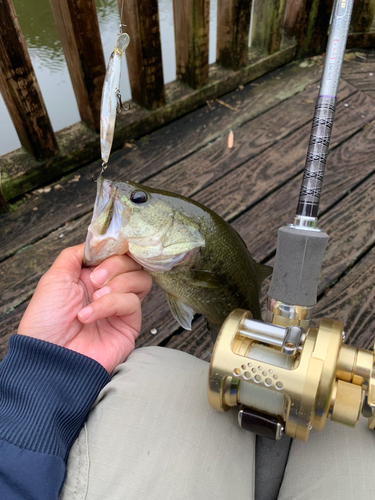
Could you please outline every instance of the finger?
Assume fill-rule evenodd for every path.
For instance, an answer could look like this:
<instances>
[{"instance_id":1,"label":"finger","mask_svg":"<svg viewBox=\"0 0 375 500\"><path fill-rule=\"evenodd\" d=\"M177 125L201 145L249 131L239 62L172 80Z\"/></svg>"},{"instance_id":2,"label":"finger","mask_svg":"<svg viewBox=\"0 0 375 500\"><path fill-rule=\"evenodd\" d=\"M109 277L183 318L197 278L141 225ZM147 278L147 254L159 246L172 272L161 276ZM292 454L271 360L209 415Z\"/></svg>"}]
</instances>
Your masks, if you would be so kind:
<instances>
[{"instance_id":1,"label":"finger","mask_svg":"<svg viewBox=\"0 0 375 500\"><path fill-rule=\"evenodd\" d=\"M111 293L105 295L81 310L78 314L79 320L83 323L92 323L99 320L113 316L127 317L131 317L135 315L139 315L139 324L141 320L141 315L140 300L136 294L130 293L126 294L120 293Z\"/></svg>"},{"instance_id":2,"label":"finger","mask_svg":"<svg viewBox=\"0 0 375 500\"><path fill-rule=\"evenodd\" d=\"M152 278L146 271L132 271L120 275L108 282L108 284L97 290L93 295L93 299L96 300L105 295L111 293L135 293L142 300L148 293L152 285Z\"/></svg>"},{"instance_id":3,"label":"finger","mask_svg":"<svg viewBox=\"0 0 375 500\"><path fill-rule=\"evenodd\" d=\"M83 255L84 248L84 244L80 244L75 246L64 249L59 255L51 266L50 270L63 270L71 273L77 277L79 277L81 271Z\"/></svg>"},{"instance_id":4,"label":"finger","mask_svg":"<svg viewBox=\"0 0 375 500\"><path fill-rule=\"evenodd\" d=\"M142 269L142 267L127 255L116 255L107 259L94 269L90 276L91 282L97 287L102 287L115 277L121 274Z\"/></svg>"}]
</instances>

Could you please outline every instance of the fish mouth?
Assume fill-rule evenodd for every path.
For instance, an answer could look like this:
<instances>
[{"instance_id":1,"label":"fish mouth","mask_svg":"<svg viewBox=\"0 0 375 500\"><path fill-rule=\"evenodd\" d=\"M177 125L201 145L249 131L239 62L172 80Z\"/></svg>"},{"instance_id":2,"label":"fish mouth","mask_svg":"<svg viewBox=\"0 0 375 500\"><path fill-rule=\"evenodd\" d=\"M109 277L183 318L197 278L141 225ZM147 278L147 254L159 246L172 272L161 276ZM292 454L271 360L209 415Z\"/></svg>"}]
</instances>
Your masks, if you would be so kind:
<instances>
[{"instance_id":1,"label":"fish mouth","mask_svg":"<svg viewBox=\"0 0 375 500\"><path fill-rule=\"evenodd\" d=\"M121 228L128 222L130 215L130 209L119 200L117 196L117 186L100 176L97 181L97 192L92 219L88 230L84 248L83 265L89 267L96 266L111 255L124 255L128 250L128 243L125 238L121 233Z\"/></svg>"}]
</instances>

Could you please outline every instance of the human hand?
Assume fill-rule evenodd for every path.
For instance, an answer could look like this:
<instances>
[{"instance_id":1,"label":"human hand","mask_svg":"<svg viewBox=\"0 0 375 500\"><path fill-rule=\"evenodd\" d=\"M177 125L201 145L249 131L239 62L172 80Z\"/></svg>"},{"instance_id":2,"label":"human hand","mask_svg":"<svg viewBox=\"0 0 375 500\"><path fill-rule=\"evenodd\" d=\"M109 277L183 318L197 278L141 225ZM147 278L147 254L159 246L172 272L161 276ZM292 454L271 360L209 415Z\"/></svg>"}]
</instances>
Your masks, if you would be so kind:
<instances>
[{"instance_id":1,"label":"human hand","mask_svg":"<svg viewBox=\"0 0 375 500\"><path fill-rule=\"evenodd\" d=\"M95 268L82 268L84 244L63 250L52 266L41 279L19 325L18 333L62 346L92 358L101 364L109 373L129 355L133 349L135 340L141 329L141 309L140 302L147 294L151 287L152 281L149 274L141 270L141 266L135 262L127 255L110 257Z\"/></svg>"}]
</instances>

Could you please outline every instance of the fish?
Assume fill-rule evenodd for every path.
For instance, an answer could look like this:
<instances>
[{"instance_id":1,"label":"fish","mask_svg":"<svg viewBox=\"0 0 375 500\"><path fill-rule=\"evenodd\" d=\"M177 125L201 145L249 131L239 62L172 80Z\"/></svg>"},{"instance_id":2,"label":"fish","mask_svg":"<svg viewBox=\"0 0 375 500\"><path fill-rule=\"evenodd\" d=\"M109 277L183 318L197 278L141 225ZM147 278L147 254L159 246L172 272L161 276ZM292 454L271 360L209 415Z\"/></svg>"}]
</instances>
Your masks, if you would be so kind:
<instances>
[{"instance_id":1,"label":"fish","mask_svg":"<svg viewBox=\"0 0 375 500\"><path fill-rule=\"evenodd\" d=\"M234 309L241 308L251 311L254 318L261 320L260 289L262 280L272 273L272 267L257 263L252 257L245 243L232 226L211 210L198 202L174 193L152 188L130 181L121 182L111 181L100 176L97 181L97 192L92 219L88 229L84 252L84 265L95 266L108 257L126 253L143 267L166 294L168 304L173 316L184 329L190 330L195 312L206 317L212 336L216 336L224 320Z\"/></svg>"}]
</instances>

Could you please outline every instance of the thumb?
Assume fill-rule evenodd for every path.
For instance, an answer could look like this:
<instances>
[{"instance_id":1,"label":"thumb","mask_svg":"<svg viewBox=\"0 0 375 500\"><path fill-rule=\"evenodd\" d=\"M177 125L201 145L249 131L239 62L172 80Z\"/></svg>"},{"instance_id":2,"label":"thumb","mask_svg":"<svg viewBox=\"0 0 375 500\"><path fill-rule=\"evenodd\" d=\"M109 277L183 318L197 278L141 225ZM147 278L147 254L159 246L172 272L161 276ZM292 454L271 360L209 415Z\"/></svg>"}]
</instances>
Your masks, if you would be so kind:
<instances>
[{"instance_id":1,"label":"thumb","mask_svg":"<svg viewBox=\"0 0 375 500\"><path fill-rule=\"evenodd\" d=\"M84 248L84 242L82 244L67 248L62 251L56 259L52 266L51 266L50 270L56 271L60 270L62 271L71 273L73 277L79 278L81 273L83 256Z\"/></svg>"}]
</instances>

